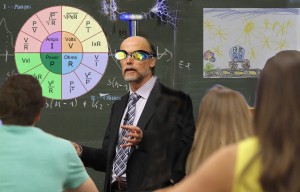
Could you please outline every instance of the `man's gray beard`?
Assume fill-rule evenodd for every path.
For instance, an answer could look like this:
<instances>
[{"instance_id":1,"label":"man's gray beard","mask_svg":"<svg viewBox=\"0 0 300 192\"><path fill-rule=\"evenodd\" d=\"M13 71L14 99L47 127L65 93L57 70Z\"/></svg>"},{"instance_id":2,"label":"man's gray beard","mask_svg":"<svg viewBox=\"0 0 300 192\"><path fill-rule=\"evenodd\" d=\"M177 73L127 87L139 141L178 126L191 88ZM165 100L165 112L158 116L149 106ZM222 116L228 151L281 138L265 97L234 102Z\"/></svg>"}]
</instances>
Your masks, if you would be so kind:
<instances>
[{"instance_id":1,"label":"man's gray beard","mask_svg":"<svg viewBox=\"0 0 300 192\"><path fill-rule=\"evenodd\" d=\"M143 74L138 73L138 76L136 77L126 77L125 75L124 79L126 82L131 83L138 83L142 82L144 78L149 74L147 73L151 73L151 72L150 70L146 70Z\"/></svg>"},{"instance_id":2,"label":"man's gray beard","mask_svg":"<svg viewBox=\"0 0 300 192\"><path fill-rule=\"evenodd\" d=\"M129 83L138 83L142 81L143 80L143 76L139 75L138 77L125 77L124 80Z\"/></svg>"}]
</instances>

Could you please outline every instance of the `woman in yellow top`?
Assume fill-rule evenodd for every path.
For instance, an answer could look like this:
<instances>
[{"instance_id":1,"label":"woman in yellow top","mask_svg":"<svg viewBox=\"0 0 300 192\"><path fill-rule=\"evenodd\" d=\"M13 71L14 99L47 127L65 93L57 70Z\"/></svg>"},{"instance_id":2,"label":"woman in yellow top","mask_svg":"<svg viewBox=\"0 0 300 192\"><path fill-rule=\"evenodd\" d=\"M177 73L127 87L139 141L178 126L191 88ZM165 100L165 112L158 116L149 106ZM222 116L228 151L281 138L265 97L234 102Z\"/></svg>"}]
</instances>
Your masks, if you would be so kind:
<instances>
[{"instance_id":1,"label":"woman in yellow top","mask_svg":"<svg viewBox=\"0 0 300 192\"><path fill-rule=\"evenodd\" d=\"M289 50L279 52L268 60L261 74L258 86L256 107L254 118L254 128L256 137L249 138L236 145L231 145L220 150L214 154L198 168L196 172L183 180L172 188L157 190L160 192L165 192L169 191L176 192L235 192L299 192L300 190L300 119L300 51Z\"/></svg>"}]
</instances>

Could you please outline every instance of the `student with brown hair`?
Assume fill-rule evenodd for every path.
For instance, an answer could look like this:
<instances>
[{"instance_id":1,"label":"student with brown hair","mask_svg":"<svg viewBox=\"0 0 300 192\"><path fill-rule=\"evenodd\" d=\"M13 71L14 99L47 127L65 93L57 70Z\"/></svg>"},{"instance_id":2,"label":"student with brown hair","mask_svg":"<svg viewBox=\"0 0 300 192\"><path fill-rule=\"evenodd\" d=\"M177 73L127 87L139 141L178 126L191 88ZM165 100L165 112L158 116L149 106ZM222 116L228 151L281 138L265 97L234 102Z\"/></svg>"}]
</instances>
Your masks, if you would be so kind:
<instances>
[{"instance_id":1,"label":"student with brown hair","mask_svg":"<svg viewBox=\"0 0 300 192\"><path fill-rule=\"evenodd\" d=\"M20 74L9 77L0 88L0 118L4 124L0 126L0 191L11 192L60 192L64 190L70 192L98 192L96 186L86 172L72 144L68 141L46 133L33 125L40 119L40 112L45 104L45 100L42 94L42 89L37 79L30 75Z\"/></svg>"},{"instance_id":2,"label":"student with brown hair","mask_svg":"<svg viewBox=\"0 0 300 192\"><path fill-rule=\"evenodd\" d=\"M170 191L175 192L180 192L184 191L193 192L203 191L208 192L216 191L231 192L249 191L262 192L300 192L300 186L299 180L300 174L300 141L299 143L300 130L300 52L294 50L280 51L279 53L267 60L259 81L257 93L257 100L254 118L254 128L256 137L252 137L233 145L227 147L217 152L213 155L198 168L196 172L172 188L157 190L160 192Z\"/></svg>"},{"instance_id":3,"label":"student with brown hair","mask_svg":"<svg viewBox=\"0 0 300 192\"><path fill-rule=\"evenodd\" d=\"M188 157L186 167L187 174L190 174L195 171L198 166L209 156L218 149L241 140L253 134L252 119L252 115L245 99L241 93L220 85L216 85L209 89L200 104L195 136L192 148Z\"/></svg>"}]
</instances>

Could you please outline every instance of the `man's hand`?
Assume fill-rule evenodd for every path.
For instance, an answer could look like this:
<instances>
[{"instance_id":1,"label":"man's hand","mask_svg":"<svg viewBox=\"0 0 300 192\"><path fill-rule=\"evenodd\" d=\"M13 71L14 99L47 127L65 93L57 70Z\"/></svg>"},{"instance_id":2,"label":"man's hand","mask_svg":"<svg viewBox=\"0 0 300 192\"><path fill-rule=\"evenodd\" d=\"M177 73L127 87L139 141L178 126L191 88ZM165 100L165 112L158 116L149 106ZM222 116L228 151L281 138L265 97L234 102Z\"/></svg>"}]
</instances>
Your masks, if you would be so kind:
<instances>
[{"instance_id":1,"label":"man's hand","mask_svg":"<svg viewBox=\"0 0 300 192\"><path fill-rule=\"evenodd\" d=\"M129 131L127 135L127 137L123 137L123 138L127 143L122 145L121 147L130 147L136 145L140 143L143 137L143 133L141 129L138 127L130 125L122 125L121 128L126 129Z\"/></svg>"},{"instance_id":2,"label":"man's hand","mask_svg":"<svg viewBox=\"0 0 300 192\"><path fill-rule=\"evenodd\" d=\"M77 143L71 142L75 148L78 155L79 157L81 155L82 151L82 147L78 144Z\"/></svg>"}]
</instances>

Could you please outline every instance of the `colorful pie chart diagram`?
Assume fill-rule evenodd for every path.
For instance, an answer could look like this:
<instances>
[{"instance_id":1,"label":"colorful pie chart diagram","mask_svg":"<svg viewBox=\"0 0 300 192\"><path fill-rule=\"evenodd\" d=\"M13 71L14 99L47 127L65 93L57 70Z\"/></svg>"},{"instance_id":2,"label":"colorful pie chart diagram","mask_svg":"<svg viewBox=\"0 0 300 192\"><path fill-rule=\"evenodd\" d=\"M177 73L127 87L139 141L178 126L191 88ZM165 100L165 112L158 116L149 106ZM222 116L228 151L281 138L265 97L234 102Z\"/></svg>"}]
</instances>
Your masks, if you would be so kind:
<instances>
[{"instance_id":1,"label":"colorful pie chart diagram","mask_svg":"<svg viewBox=\"0 0 300 192\"><path fill-rule=\"evenodd\" d=\"M108 63L108 45L106 37L99 23L88 14L81 10L73 7L65 6L55 6L41 10L27 20L21 29L17 37L15 47L15 58L17 69L20 74L28 74L32 75L38 79L43 89L43 96L52 99L66 100L76 98L87 93L96 86L103 76Z\"/></svg>"}]
</instances>

